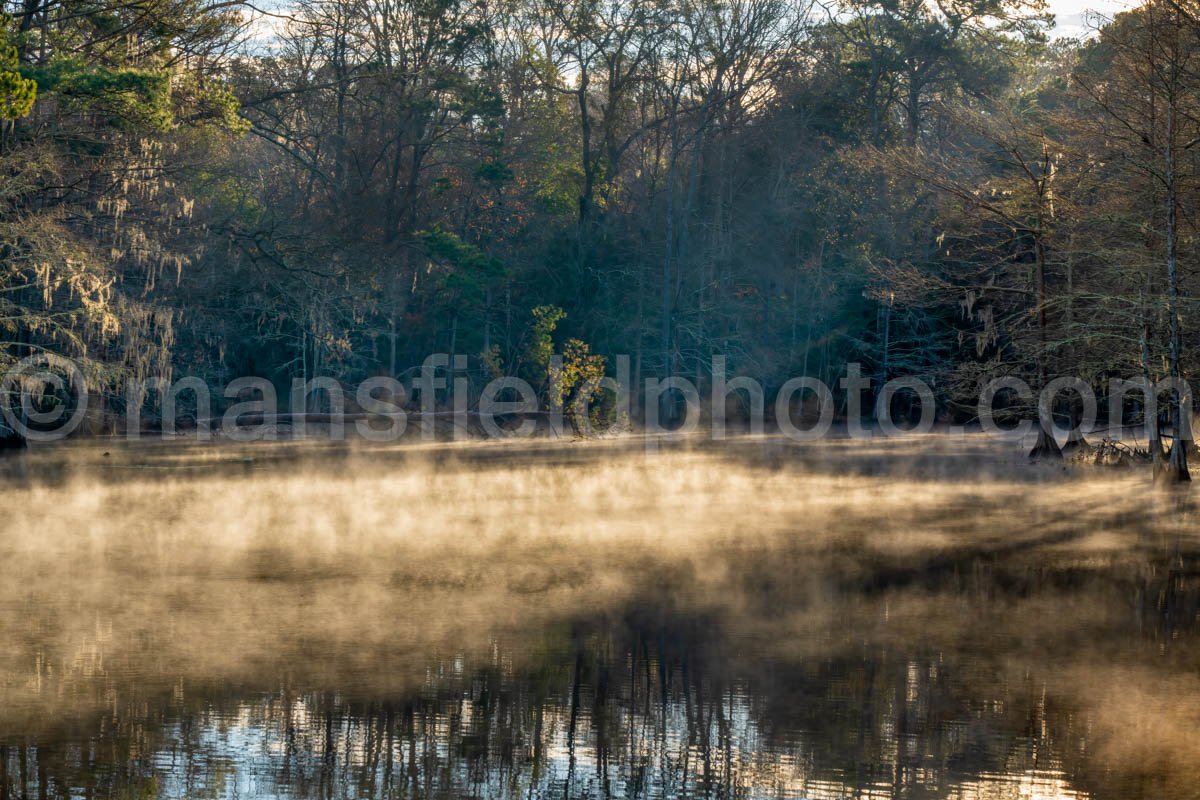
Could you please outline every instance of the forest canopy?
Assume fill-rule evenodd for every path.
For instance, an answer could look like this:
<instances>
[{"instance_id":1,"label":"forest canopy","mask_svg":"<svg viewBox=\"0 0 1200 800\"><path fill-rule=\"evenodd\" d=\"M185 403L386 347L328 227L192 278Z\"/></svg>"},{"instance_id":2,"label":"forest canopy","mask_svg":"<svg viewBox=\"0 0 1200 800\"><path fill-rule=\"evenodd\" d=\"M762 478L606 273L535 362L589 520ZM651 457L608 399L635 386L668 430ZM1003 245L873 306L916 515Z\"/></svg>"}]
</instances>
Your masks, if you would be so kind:
<instances>
[{"instance_id":1,"label":"forest canopy","mask_svg":"<svg viewBox=\"0 0 1200 800\"><path fill-rule=\"evenodd\" d=\"M267 11L233 0L22 0L0 17L0 369L36 352L74 359L114 420L128 412L130 381L186 373L215 386L252 374L286 385L295 377L401 375L431 352L466 354L473 383L501 373L545 377L545 348L572 352L576 368L598 376L618 353L630 356L634 377L684 375L705 385L716 352L734 374L753 375L772 391L797 374L833 382L855 360L878 381L917 374L933 386L941 414L968 419L985 378L1016 374L1038 387L1056 376L1074 375L1102 390L1111 377L1181 378L1194 372L1200 141L1200 3L1156 0L1105 21L1081 40L1057 38L1042 0L852 0L829 6L781 0L303 0Z\"/></svg>"}]
</instances>

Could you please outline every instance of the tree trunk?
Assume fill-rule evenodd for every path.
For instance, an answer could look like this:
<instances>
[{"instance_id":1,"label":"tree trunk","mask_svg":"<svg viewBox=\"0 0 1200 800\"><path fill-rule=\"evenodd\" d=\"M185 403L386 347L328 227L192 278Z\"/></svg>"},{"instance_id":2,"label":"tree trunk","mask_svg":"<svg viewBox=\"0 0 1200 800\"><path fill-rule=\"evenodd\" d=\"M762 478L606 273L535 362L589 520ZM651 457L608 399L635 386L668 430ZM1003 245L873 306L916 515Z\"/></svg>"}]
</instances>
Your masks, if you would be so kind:
<instances>
[{"instance_id":1,"label":"tree trunk","mask_svg":"<svg viewBox=\"0 0 1200 800\"><path fill-rule=\"evenodd\" d=\"M1048 381L1046 361L1047 321L1046 312L1045 253L1040 237L1035 243L1037 297L1038 307L1039 350L1038 359L1040 389L1044 389ZM1063 453L1052 432L1045 429L1041 421L1040 404L1037 409L1037 419L1035 424L1038 434L1034 445L1028 455L1029 459L1035 460L1046 458L1053 460L1062 460Z\"/></svg>"},{"instance_id":2,"label":"tree trunk","mask_svg":"<svg viewBox=\"0 0 1200 800\"><path fill-rule=\"evenodd\" d=\"M0 451L11 451L24 449L27 445L25 438L18 432L11 429L6 424L0 423Z\"/></svg>"},{"instance_id":3,"label":"tree trunk","mask_svg":"<svg viewBox=\"0 0 1200 800\"><path fill-rule=\"evenodd\" d=\"M892 304L892 300L890 296L881 305L878 316L879 320L881 347L879 372L875 395L876 409L883 392L883 388L887 381L890 368L889 360L890 346L890 328Z\"/></svg>"},{"instance_id":4,"label":"tree trunk","mask_svg":"<svg viewBox=\"0 0 1200 800\"><path fill-rule=\"evenodd\" d=\"M1177 222L1177 195L1174 146L1176 99L1172 93L1168 98L1166 125L1166 143L1164 151L1164 166L1166 189L1166 241L1168 308L1170 330L1169 359L1170 376L1175 384L1171 389L1172 443L1163 477L1169 481L1182 482L1190 481L1190 474L1187 463L1187 453L1184 441L1184 395L1179 391L1181 348L1178 303Z\"/></svg>"},{"instance_id":5,"label":"tree trunk","mask_svg":"<svg viewBox=\"0 0 1200 800\"><path fill-rule=\"evenodd\" d=\"M24 449L27 445L26 440L20 431L10 427L5 416L0 415L0 451L11 451ZM21 420L21 398L17 396L9 396L3 400L8 403L14 417Z\"/></svg>"},{"instance_id":6,"label":"tree trunk","mask_svg":"<svg viewBox=\"0 0 1200 800\"><path fill-rule=\"evenodd\" d=\"M1143 413L1143 417L1145 428L1145 434L1148 440L1148 448L1154 473L1158 473L1162 466L1162 452L1161 439L1159 431L1157 402L1150 402L1148 397ZM1150 369L1149 334L1148 312L1143 305L1143 328L1141 340L1143 378L1148 392L1154 392Z\"/></svg>"},{"instance_id":7,"label":"tree trunk","mask_svg":"<svg viewBox=\"0 0 1200 800\"><path fill-rule=\"evenodd\" d=\"M1066 441L1061 449L1061 453L1065 456L1078 456L1081 451L1085 452L1091 449L1091 445L1088 444L1078 426L1080 422L1073 412L1072 426Z\"/></svg>"},{"instance_id":8,"label":"tree trunk","mask_svg":"<svg viewBox=\"0 0 1200 800\"><path fill-rule=\"evenodd\" d=\"M1062 460L1063 452L1052 433L1045 430L1039 419L1035 424L1037 432L1037 438L1033 447L1028 455L1028 459L1035 460L1045 458L1053 460Z\"/></svg>"}]
</instances>

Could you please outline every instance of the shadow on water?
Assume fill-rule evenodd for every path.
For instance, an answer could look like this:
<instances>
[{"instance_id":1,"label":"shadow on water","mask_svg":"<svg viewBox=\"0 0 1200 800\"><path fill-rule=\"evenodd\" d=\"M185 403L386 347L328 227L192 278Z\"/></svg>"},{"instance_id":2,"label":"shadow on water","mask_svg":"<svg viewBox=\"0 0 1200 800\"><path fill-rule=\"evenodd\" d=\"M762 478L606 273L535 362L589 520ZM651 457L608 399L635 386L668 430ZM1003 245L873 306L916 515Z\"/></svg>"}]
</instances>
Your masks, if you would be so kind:
<instances>
[{"instance_id":1,"label":"shadow on water","mask_svg":"<svg viewBox=\"0 0 1200 800\"><path fill-rule=\"evenodd\" d=\"M521 452L487 447L435 453L270 453L245 469L243 450L116 451L97 467L95 453L55 454L2 492L8 515L0 563L0 797L776 797L1179 798L1195 796L1200 782L1200 552L1191 497L1151 493L1138 475L1099 473L1049 475L980 461L988 446L903 445L822 444L819 453L744 441L729 448L664 448L650 455L612 444Z\"/></svg>"}]
</instances>

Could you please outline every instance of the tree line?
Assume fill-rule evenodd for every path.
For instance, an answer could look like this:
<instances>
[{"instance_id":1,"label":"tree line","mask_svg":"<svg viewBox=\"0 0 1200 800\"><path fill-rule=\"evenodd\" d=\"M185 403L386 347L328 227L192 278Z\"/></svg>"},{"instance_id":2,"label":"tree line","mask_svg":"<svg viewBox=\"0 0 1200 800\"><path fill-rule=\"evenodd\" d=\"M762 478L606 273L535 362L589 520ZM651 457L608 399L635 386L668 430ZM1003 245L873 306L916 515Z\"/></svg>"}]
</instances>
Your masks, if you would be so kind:
<instances>
[{"instance_id":1,"label":"tree line","mask_svg":"<svg viewBox=\"0 0 1200 800\"><path fill-rule=\"evenodd\" d=\"M568 351L574 370L596 376L615 353L630 355L634 379L682 375L706 384L712 353L772 388L799 374L834 382L847 361L860 361L877 380L918 374L934 386L941 414L969 419L985 379L1011 373L1040 388L1057 376L1074 375L1101 389L1112 376L1184 381L1196 367L1190 318L1195 284L1200 151L1200 3L1156 0L1104 22L1085 40L1056 39L1042 0L850 0L830 6L787 0L303 0L272 12L230 0L20 0L0 20L0 368L37 353L74 359L114 420L126 414L131 381L186 372L217 386L235 377L400 376L431 352L468 353L471 381L508 373L546 382L546 348ZM1190 396L1168 388L1162 419L1150 414L1147 457L1184 476ZM1038 452L1055 457L1060 445L1043 432Z\"/></svg>"}]
</instances>

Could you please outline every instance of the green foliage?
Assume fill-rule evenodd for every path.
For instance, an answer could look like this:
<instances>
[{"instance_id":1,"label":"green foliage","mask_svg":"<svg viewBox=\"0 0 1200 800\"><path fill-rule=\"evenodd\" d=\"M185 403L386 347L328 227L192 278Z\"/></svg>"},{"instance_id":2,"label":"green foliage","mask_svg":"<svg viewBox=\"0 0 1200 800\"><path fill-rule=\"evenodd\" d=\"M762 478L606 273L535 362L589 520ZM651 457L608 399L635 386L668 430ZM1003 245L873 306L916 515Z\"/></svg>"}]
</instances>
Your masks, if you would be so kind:
<instances>
[{"instance_id":1,"label":"green foliage","mask_svg":"<svg viewBox=\"0 0 1200 800\"><path fill-rule=\"evenodd\" d=\"M561 410L577 431L594 430L611 421L612 407L602 403L595 407L589 407L589 425L584 425L580 415L584 404L589 404L603 396L599 383L605 374L606 357L592 352L588 343L573 337L567 340L560 357L556 359L553 335L559 324L567 315L561 307L544 305L532 309L529 347L526 354L531 376L536 383L545 385L546 397L551 406Z\"/></svg>"},{"instance_id":2,"label":"green foliage","mask_svg":"<svg viewBox=\"0 0 1200 800\"><path fill-rule=\"evenodd\" d=\"M18 70L17 48L10 45L0 45L0 120L14 120L27 116L31 111L37 96L37 82L22 77Z\"/></svg>"},{"instance_id":3,"label":"green foliage","mask_svg":"<svg viewBox=\"0 0 1200 800\"><path fill-rule=\"evenodd\" d=\"M103 114L111 125L120 128L147 128L162 131L169 130L175 118L172 102L170 74L164 71L128 68L112 68L88 63L78 57L53 59L47 66L22 68L23 74L36 82L40 93L44 95L53 94L61 98L68 106L81 110Z\"/></svg>"},{"instance_id":4,"label":"green foliage","mask_svg":"<svg viewBox=\"0 0 1200 800\"><path fill-rule=\"evenodd\" d=\"M10 121L25 117L31 112L37 97L37 86L35 82L23 77L20 73L18 49L12 42L15 38L10 32L13 22L12 17L5 13L0 13L0 120Z\"/></svg>"},{"instance_id":5,"label":"green foliage","mask_svg":"<svg viewBox=\"0 0 1200 800\"><path fill-rule=\"evenodd\" d=\"M175 103L188 107L187 118L192 124L210 125L237 135L247 134L250 130L250 123L241 116L241 104L232 88L225 83L208 81L202 87L193 75L176 82L173 92Z\"/></svg>"},{"instance_id":6,"label":"green foliage","mask_svg":"<svg viewBox=\"0 0 1200 800\"><path fill-rule=\"evenodd\" d=\"M499 144L500 124L504 116L505 108L502 95L493 88L479 83L467 81L459 85L460 108L466 120L480 122L488 131L491 143Z\"/></svg>"},{"instance_id":7,"label":"green foliage","mask_svg":"<svg viewBox=\"0 0 1200 800\"><path fill-rule=\"evenodd\" d=\"M513 170L507 165L499 161L488 161L479 165L474 172L475 177L482 182L493 184L500 184L510 182L514 176Z\"/></svg>"},{"instance_id":8,"label":"green foliage","mask_svg":"<svg viewBox=\"0 0 1200 800\"><path fill-rule=\"evenodd\" d=\"M554 351L553 334L559 322L566 318L566 313L560 306L542 305L532 309L531 314L533 318L528 349L526 354L535 383L542 383L550 377L550 366Z\"/></svg>"},{"instance_id":9,"label":"green foliage","mask_svg":"<svg viewBox=\"0 0 1200 800\"><path fill-rule=\"evenodd\" d=\"M251 227L261 223L266 212L251 187L243 177L226 171L198 170L194 176L192 187L196 197L204 202L212 214L228 220L231 225L246 227Z\"/></svg>"},{"instance_id":10,"label":"green foliage","mask_svg":"<svg viewBox=\"0 0 1200 800\"><path fill-rule=\"evenodd\" d=\"M27 116L31 111L37 96L37 87L36 82L23 78L19 73L12 71L0 71L0 120L13 120Z\"/></svg>"},{"instance_id":11,"label":"green foliage","mask_svg":"<svg viewBox=\"0 0 1200 800\"><path fill-rule=\"evenodd\" d=\"M474 302L480 301L485 287L492 280L504 274L506 268L500 260L488 255L477 247L463 241L459 236L437 225L418 234L430 259L444 263L448 268L441 278L441 286L459 299Z\"/></svg>"},{"instance_id":12,"label":"green foliage","mask_svg":"<svg viewBox=\"0 0 1200 800\"><path fill-rule=\"evenodd\" d=\"M484 275L498 275L503 273L504 267L499 260L486 255L479 248L465 242L457 235L437 225L419 234L428 254L431 258L442 260L457 268L470 270Z\"/></svg>"},{"instance_id":13,"label":"green foliage","mask_svg":"<svg viewBox=\"0 0 1200 800\"><path fill-rule=\"evenodd\" d=\"M606 360L604 356L592 353L589 344L576 338L571 338L565 343L562 356L561 370L552 370L551 383L554 388L554 394L561 402L568 420L578 432L594 431L611 422L612 407L607 405L591 405L603 395L599 384L605 375ZM588 410L587 426L581 417L586 403Z\"/></svg>"}]
</instances>

